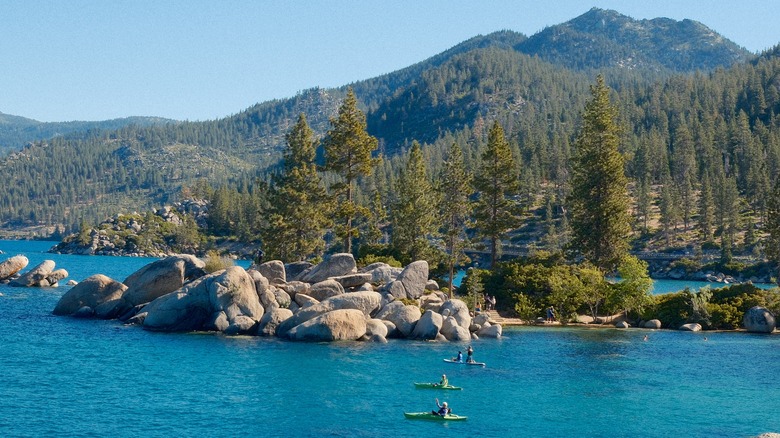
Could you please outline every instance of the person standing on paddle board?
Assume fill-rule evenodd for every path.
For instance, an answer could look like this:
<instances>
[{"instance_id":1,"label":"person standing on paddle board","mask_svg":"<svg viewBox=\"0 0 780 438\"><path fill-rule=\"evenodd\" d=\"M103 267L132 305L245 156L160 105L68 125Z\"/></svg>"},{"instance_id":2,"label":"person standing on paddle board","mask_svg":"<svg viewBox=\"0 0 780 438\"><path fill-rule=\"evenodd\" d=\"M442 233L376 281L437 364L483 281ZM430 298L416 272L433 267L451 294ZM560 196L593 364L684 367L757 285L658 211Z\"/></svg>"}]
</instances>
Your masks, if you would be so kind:
<instances>
[{"instance_id":1,"label":"person standing on paddle board","mask_svg":"<svg viewBox=\"0 0 780 438\"><path fill-rule=\"evenodd\" d=\"M472 363L474 362L473 355L473 349L471 345L470 344L467 350L467 361L468 363Z\"/></svg>"}]
</instances>

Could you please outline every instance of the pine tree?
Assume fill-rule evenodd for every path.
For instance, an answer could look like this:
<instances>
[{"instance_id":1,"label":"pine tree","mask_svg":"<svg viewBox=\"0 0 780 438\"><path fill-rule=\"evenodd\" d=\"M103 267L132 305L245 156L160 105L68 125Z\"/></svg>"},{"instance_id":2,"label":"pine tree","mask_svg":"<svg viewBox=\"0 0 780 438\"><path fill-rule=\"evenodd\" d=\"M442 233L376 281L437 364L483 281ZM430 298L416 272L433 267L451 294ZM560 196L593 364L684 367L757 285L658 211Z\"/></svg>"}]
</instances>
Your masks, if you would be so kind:
<instances>
[{"instance_id":1,"label":"pine tree","mask_svg":"<svg viewBox=\"0 0 780 438\"><path fill-rule=\"evenodd\" d=\"M780 286L780 178L776 178L773 190L768 202L767 209L767 218L765 228L767 234L765 246L765 251L768 259L776 268L776 276L775 280Z\"/></svg>"},{"instance_id":2,"label":"pine tree","mask_svg":"<svg viewBox=\"0 0 780 438\"><path fill-rule=\"evenodd\" d=\"M705 172L701 180L701 192L699 198L699 210L700 214L698 222L702 240L706 242L711 241L713 237L712 229L713 223L713 213L712 211L714 199L713 201L712 183L708 173Z\"/></svg>"},{"instance_id":3,"label":"pine tree","mask_svg":"<svg viewBox=\"0 0 780 438\"><path fill-rule=\"evenodd\" d=\"M404 257L408 257L407 262L423 259L428 259L433 255L430 239L438 227L435 207L437 203L436 194L428 178L425 164L419 143L414 141L405 166L400 173L396 189L397 199L392 208L392 239L391 243L395 250Z\"/></svg>"},{"instance_id":4,"label":"pine tree","mask_svg":"<svg viewBox=\"0 0 780 438\"><path fill-rule=\"evenodd\" d=\"M331 206L314 163L317 143L304 115L300 114L297 122L286 135L286 140L288 149L284 159L284 173L275 178L269 192L269 207L267 215L267 223L262 232L265 251L268 257L288 261L301 261L312 255L319 255L324 249L325 243L323 237L330 222L328 216Z\"/></svg>"},{"instance_id":5,"label":"pine tree","mask_svg":"<svg viewBox=\"0 0 780 438\"><path fill-rule=\"evenodd\" d=\"M372 152L377 149L378 140L366 132L366 118L364 114L357 106L357 100L351 87L345 99L339 109L337 117L330 119L331 128L327 133L323 142L325 151L325 170L331 171L341 177L341 181L331 186L331 190L336 194L339 203L336 210L336 218L340 223L334 230L336 235L344 241L344 252L352 253L352 239L358 235L357 229L352 223L358 215L365 215L365 207L359 206L355 201L356 184L359 178L370 175L377 161L371 157Z\"/></svg>"},{"instance_id":6,"label":"pine tree","mask_svg":"<svg viewBox=\"0 0 780 438\"><path fill-rule=\"evenodd\" d=\"M468 196L471 192L471 177L465 168L463 152L457 143L453 143L448 156L441 171L439 179L439 187L440 195L439 212L442 225L441 232L445 240L444 244L447 252L447 263L449 274L449 280L448 289L452 298L453 287L452 283L454 276L454 268L467 257L463 252L466 240L466 229L469 219L470 208Z\"/></svg>"},{"instance_id":7,"label":"pine tree","mask_svg":"<svg viewBox=\"0 0 780 438\"><path fill-rule=\"evenodd\" d=\"M501 239L506 235L507 231L518 226L519 222L518 211L519 207L512 197L517 194L519 186L515 162L501 125L496 120L490 130L487 147L481 158L481 163L477 172L474 177L474 187L478 196L474 209L474 217L477 234L481 237L489 240L490 245L491 267L495 265L499 255Z\"/></svg>"},{"instance_id":8,"label":"pine tree","mask_svg":"<svg viewBox=\"0 0 780 438\"><path fill-rule=\"evenodd\" d=\"M610 102L609 90L604 83L603 77L599 75L595 86L591 86L592 99L586 104L583 116L583 124L576 141L576 154L573 166L571 205L572 218L571 223L574 233L573 246L596 266L606 271L612 271L627 252L630 230L629 201L626 177L624 173L624 160L619 150L620 132L616 119L618 115L617 108Z\"/></svg>"}]
</instances>

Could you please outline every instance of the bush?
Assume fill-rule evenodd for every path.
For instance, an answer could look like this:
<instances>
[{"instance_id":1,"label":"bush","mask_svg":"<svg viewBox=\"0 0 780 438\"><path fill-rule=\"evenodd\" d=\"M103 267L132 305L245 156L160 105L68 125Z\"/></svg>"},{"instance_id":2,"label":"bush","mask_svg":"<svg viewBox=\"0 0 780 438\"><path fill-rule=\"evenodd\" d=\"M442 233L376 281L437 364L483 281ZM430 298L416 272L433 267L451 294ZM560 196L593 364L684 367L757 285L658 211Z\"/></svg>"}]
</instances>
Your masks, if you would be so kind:
<instances>
[{"instance_id":1,"label":"bush","mask_svg":"<svg viewBox=\"0 0 780 438\"><path fill-rule=\"evenodd\" d=\"M689 317L693 314L690 299L693 294L686 288L684 291L654 296L655 301L643 314L643 319L647 320L654 319L659 319L662 323L664 327L676 329L688 322Z\"/></svg>"},{"instance_id":2,"label":"bush","mask_svg":"<svg viewBox=\"0 0 780 438\"><path fill-rule=\"evenodd\" d=\"M702 269L702 265L701 263L689 258L681 258L671 263L670 267L673 269L676 268L680 268L684 269L686 273L696 272Z\"/></svg>"},{"instance_id":3,"label":"bush","mask_svg":"<svg viewBox=\"0 0 780 438\"><path fill-rule=\"evenodd\" d=\"M204 269L207 273L211 273L225 269L231 266L234 264L233 260L229 258L224 256L220 256L218 252L214 250L212 250L207 253L205 260L205 265Z\"/></svg>"},{"instance_id":4,"label":"bush","mask_svg":"<svg viewBox=\"0 0 780 438\"><path fill-rule=\"evenodd\" d=\"M380 262L385 263L393 267L402 267L402 264L392 256L387 256L368 254L361 258L356 261L357 266L364 267L374 263Z\"/></svg>"}]
</instances>

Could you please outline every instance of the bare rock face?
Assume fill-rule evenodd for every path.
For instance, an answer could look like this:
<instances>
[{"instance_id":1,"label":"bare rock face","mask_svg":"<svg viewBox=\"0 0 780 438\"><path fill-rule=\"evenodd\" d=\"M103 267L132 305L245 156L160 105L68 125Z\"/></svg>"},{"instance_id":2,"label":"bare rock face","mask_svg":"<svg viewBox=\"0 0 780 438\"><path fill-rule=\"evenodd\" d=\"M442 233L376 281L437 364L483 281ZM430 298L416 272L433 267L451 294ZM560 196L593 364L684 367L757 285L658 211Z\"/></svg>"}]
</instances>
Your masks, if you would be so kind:
<instances>
[{"instance_id":1,"label":"bare rock face","mask_svg":"<svg viewBox=\"0 0 780 438\"><path fill-rule=\"evenodd\" d=\"M444 302L440 308L440 313L444 316L453 316L460 326L468 330L471 325L472 318L470 315L468 307L462 300L456 299L452 299Z\"/></svg>"},{"instance_id":2,"label":"bare rock face","mask_svg":"<svg viewBox=\"0 0 780 438\"><path fill-rule=\"evenodd\" d=\"M106 318L127 288L125 285L101 274L97 274L86 279L74 286L62 296L55 307L53 314L58 315L72 315L84 307L88 307L92 310L94 315L100 318Z\"/></svg>"},{"instance_id":3,"label":"bare rock face","mask_svg":"<svg viewBox=\"0 0 780 438\"><path fill-rule=\"evenodd\" d=\"M413 339L430 340L436 339L442 326L443 320L441 315L430 310L427 310L418 321L409 337Z\"/></svg>"},{"instance_id":4,"label":"bare rock face","mask_svg":"<svg viewBox=\"0 0 780 438\"><path fill-rule=\"evenodd\" d=\"M309 283L317 283L325 280L331 277L339 277L354 273L357 271L355 260L351 253L338 253L333 255L328 259L313 267L309 270L304 272L299 280Z\"/></svg>"},{"instance_id":5,"label":"bare rock face","mask_svg":"<svg viewBox=\"0 0 780 438\"><path fill-rule=\"evenodd\" d=\"M128 308L139 304L151 302L157 298L181 288L186 282L205 275L205 262L191 255L175 255L148 264L126 278L124 283L128 288L123 297Z\"/></svg>"},{"instance_id":6,"label":"bare rock face","mask_svg":"<svg viewBox=\"0 0 780 438\"><path fill-rule=\"evenodd\" d=\"M312 285L307 294L313 298L319 301L345 293L344 287L338 282L332 279L328 279L319 282Z\"/></svg>"},{"instance_id":7,"label":"bare rock face","mask_svg":"<svg viewBox=\"0 0 780 438\"><path fill-rule=\"evenodd\" d=\"M4 280L9 278L15 275L23 269L30 263L26 256L22 255L16 255L0 263L0 280Z\"/></svg>"},{"instance_id":8,"label":"bare rock face","mask_svg":"<svg viewBox=\"0 0 780 438\"><path fill-rule=\"evenodd\" d=\"M757 333L769 333L773 332L776 326L776 320L774 315L767 308L759 306L754 306L747 310L743 318L743 325L748 332Z\"/></svg>"},{"instance_id":9,"label":"bare rock face","mask_svg":"<svg viewBox=\"0 0 780 438\"><path fill-rule=\"evenodd\" d=\"M684 331L690 331L697 332L702 330L702 326L700 324L696 323L690 323L680 326L679 330Z\"/></svg>"},{"instance_id":10,"label":"bare rock face","mask_svg":"<svg viewBox=\"0 0 780 438\"><path fill-rule=\"evenodd\" d=\"M55 262L52 260L44 260L44 261L23 275L9 283L10 286L19 287L31 287L33 286L38 287L42 286L45 287L51 284L45 279L54 272Z\"/></svg>"},{"instance_id":11,"label":"bare rock face","mask_svg":"<svg viewBox=\"0 0 780 438\"><path fill-rule=\"evenodd\" d=\"M257 334L261 336L274 336L279 325L294 315L289 309L281 308L274 308L264 314L258 326Z\"/></svg>"},{"instance_id":12,"label":"bare rock face","mask_svg":"<svg viewBox=\"0 0 780 438\"><path fill-rule=\"evenodd\" d=\"M212 328L213 315L224 313L229 327L224 330L227 334L249 334L256 330L256 325L265 313L255 290L254 282L249 274L238 266L233 266L223 271L219 271L191 282L176 291L156 299L143 308L143 325L146 329L160 331L188 331Z\"/></svg>"},{"instance_id":13,"label":"bare rock face","mask_svg":"<svg viewBox=\"0 0 780 438\"><path fill-rule=\"evenodd\" d=\"M327 341L356 340L362 338L366 333L366 319L361 311L354 309L343 309L328 312L303 323L291 329L288 333L288 338L300 341Z\"/></svg>"},{"instance_id":14,"label":"bare rock face","mask_svg":"<svg viewBox=\"0 0 780 438\"><path fill-rule=\"evenodd\" d=\"M419 307L411 305L404 305L402 302L394 301L383 307L376 316L377 319L383 319L392 322L396 327L402 337L409 337L413 330L416 323L418 322L422 315Z\"/></svg>"},{"instance_id":15,"label":"bare rock face","mask_svg":"<svg viewBox=\"0 0 780 438\"><path fill-rule=\"evenodd\" d=\"M257 266L257 270L272 284L282 284L286 283L286 276L285 265L281 261L277 260L273 260L268 262L262 263L261 265Z\"/></svg>"}]
</instances>

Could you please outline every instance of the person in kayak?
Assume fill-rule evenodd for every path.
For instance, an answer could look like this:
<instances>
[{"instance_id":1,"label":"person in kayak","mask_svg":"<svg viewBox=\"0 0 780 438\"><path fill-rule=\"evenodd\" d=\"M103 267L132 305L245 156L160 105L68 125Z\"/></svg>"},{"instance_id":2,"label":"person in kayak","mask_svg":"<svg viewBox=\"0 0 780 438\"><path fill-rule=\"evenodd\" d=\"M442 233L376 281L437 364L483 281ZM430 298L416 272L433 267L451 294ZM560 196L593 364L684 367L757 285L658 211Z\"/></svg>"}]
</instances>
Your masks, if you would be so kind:
<instances>
[{"instance_id":1,"label":"person in kayak","mask_svg":"<svg viewBox=\"0 0 780 438\"><path fill-rule=\"evenodd\" d=\"M447 386L449 385L448 380L445 374L442 374L442 377L440 382L434 385L439 386Z\"/></svg>"},{"instance_id":2,"label":"person in kayak","mask_svg":"<svg viewBox=\"0 0 780 438\"><path fill-rule=\"evenodd\" d=\"M463 360L463 356L461 351L459 351L456 357L452 359L453 361L458 362L462 362Z\"/></svg>"},{"instance_id":3,"label":"person in kayak","mask_svg":"<svg viewBox=\"0 0 780 438\"><path fill-rule=\"evenodd\" d=\"M448 403L444 402L440 404L438 398L436 398L436 403L438 408L438 412L437 410L432 410L431 413L435 415L444 416L445 416L451 413L451 409L448 407Z\"/></svg>"},{"instance_id":4,"label":"person in kayak","mask_svg":"<svg viewBox=\"0 0 780 438\"><path fill-rule=\"evenodd\" d=\"M467 350L467 361L468 363L472 363L474 362L473 355L473 349L471 345L470 344Z\"/></svg>"}]
</instances>

